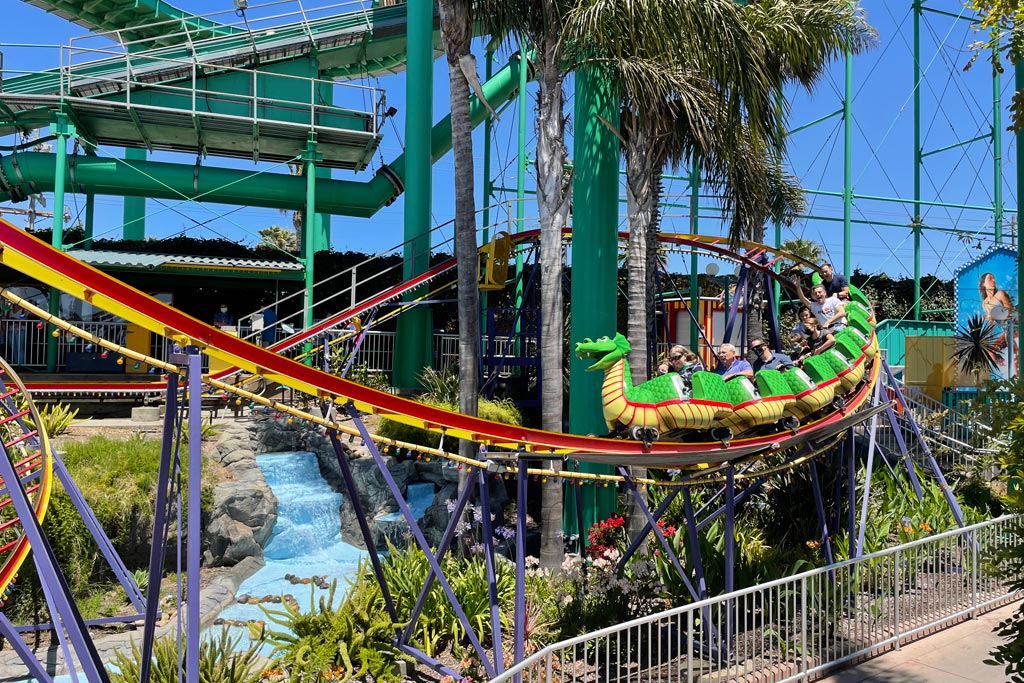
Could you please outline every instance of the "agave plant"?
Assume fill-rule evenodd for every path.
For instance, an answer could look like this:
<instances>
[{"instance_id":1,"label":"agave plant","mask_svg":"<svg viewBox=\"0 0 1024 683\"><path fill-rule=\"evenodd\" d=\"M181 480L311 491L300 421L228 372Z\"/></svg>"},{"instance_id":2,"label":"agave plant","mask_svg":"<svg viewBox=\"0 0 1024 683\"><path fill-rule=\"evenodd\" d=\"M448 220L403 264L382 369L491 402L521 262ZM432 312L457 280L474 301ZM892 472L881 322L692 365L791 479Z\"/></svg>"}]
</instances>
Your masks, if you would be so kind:
<instances>
[{"instance_id":1,"label":"agave plant","mask_svg":"<svg viewBox=\"0 0 1024 683\"><path fill-rule=\"evenodd\" d=\"M954 335L955 348L953 358L962 373L969 373L978 378L984 373L988 373L998 368L998 364L1001 359L999 341L999 336L996 332L993 322L979 315L974 315L968 318L966 324L960 326Z\"/></svg>"}]
</instances>

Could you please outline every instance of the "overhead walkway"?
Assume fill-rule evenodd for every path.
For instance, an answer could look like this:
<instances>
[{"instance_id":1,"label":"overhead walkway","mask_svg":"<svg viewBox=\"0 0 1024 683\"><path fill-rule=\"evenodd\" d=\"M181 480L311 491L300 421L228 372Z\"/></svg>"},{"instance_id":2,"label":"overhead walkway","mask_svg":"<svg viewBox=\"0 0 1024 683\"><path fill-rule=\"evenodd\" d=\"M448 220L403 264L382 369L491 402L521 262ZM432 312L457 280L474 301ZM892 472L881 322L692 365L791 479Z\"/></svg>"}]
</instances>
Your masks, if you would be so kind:
<instances>
[{"instance_id":1,"label":"overhead walkway","mask_svg":"<svg viewBox=\"0 0 1024 683\"><path fill-rule=\"evenodd\" d=\"M125 41L151 40L157 45L174 44L175 37L165 35L164 24L174 22L194 30L197 35L208 37L233 33L237 30L226 25L193 15L170 5L162 0L23 0L27 3L94 32L117 32Z\"/></svg>"},{"instance_id":2,"label":"overhead walkway","mask_svg":"<svg viewBox=\"0 0 1024 683\"><path fill-rule=\"evenodd\" d=\"M196 18L177 17L145 27L159 38L146 35L135 42L89 47L90 37L54 52L54 61L66 65L52 70L15 75L3 80L0 96L0 136L50 126L64 116L87 145L111 145L271 162L290 162L306 152L309 141L314 141L323 166L358 171L365 169L379 146L386 108L381 90L357 84L336 84L334 80L394 71L405 65L405 4L351 12L351 2L346 13L311 20L306 10L275 16L273 24L250 32ZM10 67L19 52L11 48L6 62Z\"/></svg>"}]
</instances>

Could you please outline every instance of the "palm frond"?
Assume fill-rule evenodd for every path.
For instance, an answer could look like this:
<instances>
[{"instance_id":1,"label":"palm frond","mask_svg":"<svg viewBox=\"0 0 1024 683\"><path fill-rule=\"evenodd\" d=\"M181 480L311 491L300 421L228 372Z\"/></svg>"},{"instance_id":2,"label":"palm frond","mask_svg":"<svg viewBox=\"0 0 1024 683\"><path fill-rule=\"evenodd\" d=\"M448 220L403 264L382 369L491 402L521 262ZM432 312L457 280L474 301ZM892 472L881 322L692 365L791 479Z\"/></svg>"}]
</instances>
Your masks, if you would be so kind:
<instances>
[{"instance_id":1,"label":"palm frond","mask_svg":"<svg viewBox=\"0 0 1024 683\"><path fill-rule=\"evenodd\" d=\"M952 357L961 373L978 375L998 369L997 363L1001 359L998 339L993 322L977 314L968 318L966 324L959 326L954 336L955 349Z\"/></svg>"}]
</instances>

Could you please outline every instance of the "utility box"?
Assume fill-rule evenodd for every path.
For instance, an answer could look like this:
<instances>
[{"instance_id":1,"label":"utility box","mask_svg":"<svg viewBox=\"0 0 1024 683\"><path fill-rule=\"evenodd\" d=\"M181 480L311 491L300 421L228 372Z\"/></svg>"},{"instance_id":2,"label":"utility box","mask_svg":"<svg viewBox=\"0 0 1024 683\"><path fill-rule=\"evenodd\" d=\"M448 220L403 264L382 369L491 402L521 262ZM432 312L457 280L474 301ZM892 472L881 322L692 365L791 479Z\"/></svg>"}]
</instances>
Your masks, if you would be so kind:
<instances>
[{"instance_id":1,"label":"utility box","mask_svg":"<svg viewBox=\"0 0 1024 683\"><path fill-rule=\"evenodd\" d=\"M152 354L151 346L152 342L152 333L139 325L129 322L126 326L126 340L125 345L127 349L148 356ZM135 362L129 362L125 364L125 372L129 374L146 374L149 369L145 364L140 363L137 368Z\"/></svg>"},{"instance_id":2,"label":"utility box","mask_svg":"<svg viewBox=\"0 0 1024 683\"><path fill-rule=\"evenodd\" d=\"M955 343L953 337L919 336L908 336L905 340L905 361L904 380L907 385L916 387L923 393L941 402L944 388L952 386L975 386L979 383L973 378L959 373L954 358Z\"/></svg>"}]
</instances>

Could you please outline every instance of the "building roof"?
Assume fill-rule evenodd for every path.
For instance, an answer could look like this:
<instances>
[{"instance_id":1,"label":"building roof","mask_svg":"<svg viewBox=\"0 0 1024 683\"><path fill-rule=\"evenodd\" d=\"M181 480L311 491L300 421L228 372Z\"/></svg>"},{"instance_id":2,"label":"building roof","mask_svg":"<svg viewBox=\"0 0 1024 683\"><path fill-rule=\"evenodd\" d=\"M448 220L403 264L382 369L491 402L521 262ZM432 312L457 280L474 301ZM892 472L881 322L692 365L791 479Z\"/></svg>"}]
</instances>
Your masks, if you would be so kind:
<instances>
[{"instance_id":1,"label":"building roof","mask_svg":"<svg viewBox=\"0 0 1024 683\"><path fill-rule=\"evenodd\" d=\"M215 257L116 251L74 249L67 252L71 256L104 271L153 271L226 277L265 277L281 279L301 278L303 264L293 261L275 261L241 257Z\"/></svg>"}]
</instances>

